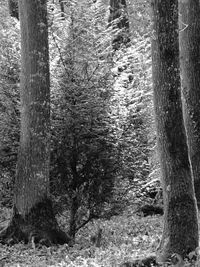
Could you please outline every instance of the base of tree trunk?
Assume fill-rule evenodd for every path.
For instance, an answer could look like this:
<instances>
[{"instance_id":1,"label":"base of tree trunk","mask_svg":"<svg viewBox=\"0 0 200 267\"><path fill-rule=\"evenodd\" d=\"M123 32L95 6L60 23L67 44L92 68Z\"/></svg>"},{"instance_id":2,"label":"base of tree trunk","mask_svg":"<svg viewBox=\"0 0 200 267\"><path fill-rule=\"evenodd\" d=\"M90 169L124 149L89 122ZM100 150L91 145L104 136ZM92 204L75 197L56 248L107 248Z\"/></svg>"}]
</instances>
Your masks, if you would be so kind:
<instances>
[{"instance_id":1,"label":"base of tree trunk","mask_svg":"<svg viewBox=\"0 0 200 267\"><path fill-rule=\"evenodd\" d=\"M13 209L13 215L9 224L6 229L0 232L0 243L4 244L11 245L21 242L27 243L34 242L34 244L38 244L48 246L55 244L61 244L61 245L66 243L70 244L71 239L67 234L60 229L56 220L53 210L51 201L49 199L45 199L35 205L25 217L25 218L20 215L15 206Z\"/></svg>"}]
</instances>

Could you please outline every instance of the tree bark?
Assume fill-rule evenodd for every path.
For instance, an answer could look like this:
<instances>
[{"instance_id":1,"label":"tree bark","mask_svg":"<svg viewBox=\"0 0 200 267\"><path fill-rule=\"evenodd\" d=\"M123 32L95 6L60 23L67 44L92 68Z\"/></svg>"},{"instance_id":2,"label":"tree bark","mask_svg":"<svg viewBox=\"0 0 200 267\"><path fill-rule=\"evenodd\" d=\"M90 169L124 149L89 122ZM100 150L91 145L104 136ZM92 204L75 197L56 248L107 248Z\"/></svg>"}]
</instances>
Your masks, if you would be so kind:
<instances>
[{"instance_id":1,"label":"tree bark","mask_svg":"<svg viewBox=\"0 0 200 267\"><path fill-rule=\"evenodd\" d=\"M77 213L79 205L78 201L77 196L73 196L71 200L70 216L69 229L69 235L71 239L71 242L74 243L75 243L75 237L77 229Z\"/></svg>"},{"instance_id":2,"label":"tree bark","mask_svg":"<svg viewBox=\"0 0 200 267\"><path fill-rule=\"evenodd\" d=\"M184 107L184 116L187 134L189 152L192 168L194 179L194 184L198 207L200 209L200 142L200 105L199 107L200 99L200 52L199 48L200 36L200 5L198 0L191 0L187 1L180 1L179 5L180 15L180 28L181 26L180 35L180 56L182 79L182 92Z\"/></svg>"},{"instance_id":3,"label":"tree bark","mask_svg":"<svg viewBox=\"0 0 200 267\"><path fill-rule=\"evenodd\" d=\"M129 21L128 17L126 0L110 0L110 15L108 21L110 27L112 24L113 29L116 33L113 34L115 35L112 42L113 48L114 50L118 50L121 46L122 45L128 45L130 41L129 32Z\"/></svg>"},{"instance_id":4,"label":"tree bark","mask_svg":"<svg viewBox=\"0 0 200 267\"><path fill-rule=\"evenodd\" d=\"M20 21L21 29L21 76L20 81L21 89L20 93L21 99L21 122L20 145L16 172L13 216L7 229L2 233L0 238L3 243L15 243L21 241L27 242L33 238L35 242L50 245L54 243L64 244L70 240L65 233L60 230L54 215L52 205L49 196L49 160L50 148L49 150L50 138L49 134L50 128L50 90L49 67L48 36L46 0L19 0Z\"/></svg>"},{"instance_id":5,"label":"tree bark","mask_svg":"<svg viewBox=\"0 0 200 267\"><path fill-rule=\"evenodd\" d=\"M178 27L178 0L152 0L153 20L152 53L154 99L154 103L159 151L162 176L162 182L164 198L164 224L163 233L159 247L160 257L160 261L166 261L169 256L173 253L177 253L183 257L198 246L198 232L197 209L194 191L193 180L190 169L184 124L183 120L181 100L180 79L179 56Z\"/></svg>"}]
</instances>

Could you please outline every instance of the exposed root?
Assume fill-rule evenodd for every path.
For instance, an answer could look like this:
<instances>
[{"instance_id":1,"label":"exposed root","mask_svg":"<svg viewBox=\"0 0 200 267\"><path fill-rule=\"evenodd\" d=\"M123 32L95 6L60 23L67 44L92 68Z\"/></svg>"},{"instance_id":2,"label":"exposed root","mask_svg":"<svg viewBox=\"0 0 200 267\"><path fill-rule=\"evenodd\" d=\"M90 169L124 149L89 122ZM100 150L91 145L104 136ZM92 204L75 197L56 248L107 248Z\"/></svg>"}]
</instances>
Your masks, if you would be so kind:
<instances>
[{"instance_id":1,"label":"exposed root","mask_svg":"<svg viewBox=\"0 0 200 267\"><path fill-rule=\"evenodd\" d=\"M69 236L64 232L60 230L52 210L52 205L50 200L46 199L34 206L27 215L23 218L17 211L15 206L13 210L13 215L9 224L7 228L0 232L0 243L4 244L11 245L21 242L27 243L32 242L37 245L38 244L48 246L55 244L61 244L61 245L66 243L70 244L71 240Z\"/></svg>"}]
</instances>

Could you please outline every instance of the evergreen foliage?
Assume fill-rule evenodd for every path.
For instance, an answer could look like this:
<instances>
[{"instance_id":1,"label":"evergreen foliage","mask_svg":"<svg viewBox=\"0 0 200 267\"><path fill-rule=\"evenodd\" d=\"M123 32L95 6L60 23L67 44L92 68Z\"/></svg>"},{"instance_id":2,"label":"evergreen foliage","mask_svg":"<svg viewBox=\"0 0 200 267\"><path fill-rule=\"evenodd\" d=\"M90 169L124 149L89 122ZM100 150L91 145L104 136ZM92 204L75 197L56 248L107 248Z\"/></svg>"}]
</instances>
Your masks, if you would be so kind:
<instances>
[{"instance_id":1,"label":"evergreen foliage","mask_svg":"<svg viewBox=\"0 0 200 267\"><path fill-rule=\"evenodd\" d=\"M53 144L52 149L52 158L51 185L52 193L65 196L67 206L71 206L71 213L73 208L75 213L70 215L76 217L76 228L79 228L78 223L82 223L83 218L91 218L100 216L104 203L109 201L112 197L112 193L114 185L114 179L118 168L116 156L117 152L115 145L116 140L112 134L111 127L110 109L109 105L112 92L112 74L110 70L112 65L111 55L109 55L110 45L106 38L108 34L107 35L105 18L102 19L103 15L102 8L91 5L89 1L78 2L74 1L68 5L68 27L62 34L62 41L56 40L60 53L54 68L52 95L52 140ZM84 208L84 216L81 214Z\"/></svg>"}]
</instances>

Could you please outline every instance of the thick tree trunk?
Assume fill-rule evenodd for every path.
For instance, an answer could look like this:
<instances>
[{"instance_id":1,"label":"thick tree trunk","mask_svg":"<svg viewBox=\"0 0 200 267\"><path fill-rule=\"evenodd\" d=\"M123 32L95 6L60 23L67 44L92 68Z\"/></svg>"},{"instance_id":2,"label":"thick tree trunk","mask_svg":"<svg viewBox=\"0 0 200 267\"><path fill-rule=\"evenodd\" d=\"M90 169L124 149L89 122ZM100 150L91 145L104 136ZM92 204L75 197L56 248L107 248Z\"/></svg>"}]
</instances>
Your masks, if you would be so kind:
<instances>
[{"instance_id":1,"label":"thick tree trunk","mask_svg":"<svg viewBox=\"0 0 200 267\"><path fill-rule=\"evenodd\" d=\"M173 253L177 253L183 257L198 246L198 232L197 209L192 176L191 174L187 148L185 131L182 113L180 84L179 61L178 24L178 0L152 0L153 16L153 26L152 49L154 98L154 102L158 140L158 144L162 174L162 181L164 197L164 226L163 233L159 249L161 254L160 260L164 261Z\"/></svg>"},{"instance_id":2,"label":"thick tree trunk","mask_svg":"<svg viewBox=\"0 0 200 267\"><path fill-rule=\"evenodd\" d=\"M19 0L20 19L21 29L21 89L21 124L20 147L16 172L13 216L9 226L1 235L1 241L5 243L14 243L22 240L28 242L33 235L35 242L42 242L48 245L55 243L64 243L69 241L65 233L60 231L52 209L51 201L49 199L49 155L50 151L49 147L50 109L50 92L49 69L48 37L47 18L47 9L45 0Z\"/></svg>"},{"instance_id":3,"label":"thick tree trunk","mask_svg":"<svg viewBox=\"0 0 200 267\"><path fill-rule=\"evenodd\" d=\"M184 107L184 116L187 133L189 152L193 173L195 190L197 200L198 208L200 208L200 140L200 59L200 51L199 47L200 37L200 5L199 1L195 0L189 0L187 1L180 1L179 5L180 15L180 24L181 28L180 33L180 57L182 77L182 91Z\"/></svg>"},{"instance_id":4,"label":"thick tree trunk","mask_svg":"<svg viewBox=\"0 0 200 267\"><path fill-rule=\"evenodd\" d=\"M48 51L48 39L47 24L46 1L42 0L37 0L33 1L29 0L19 0L20 13L21 33L21 59L22 63L21 70L21 128L20 149L18 159L16 178L15 206L19 212L23 216L28 213L35 203L43 200L48 194L49 184L49 150L50 104L49 64Z\"/></svg>"},{"instance_id":5,"label":"thick tree trunk","mask_svg":"<svg viewBox=\"0 0 200 267\"><path fill-rule=\"evenodd\" d=\"M126 0L110 0L110 15L108 21L110 26L112 25L114 33L115 36L114 36L112 44L114 50L118 50L119 49L121 45L128 45L129 41L130 43L130 39L129 34L130 36L129 29L129 22L127 10Z\"/></svg>"}]
</instances>

